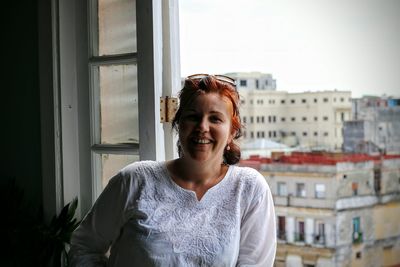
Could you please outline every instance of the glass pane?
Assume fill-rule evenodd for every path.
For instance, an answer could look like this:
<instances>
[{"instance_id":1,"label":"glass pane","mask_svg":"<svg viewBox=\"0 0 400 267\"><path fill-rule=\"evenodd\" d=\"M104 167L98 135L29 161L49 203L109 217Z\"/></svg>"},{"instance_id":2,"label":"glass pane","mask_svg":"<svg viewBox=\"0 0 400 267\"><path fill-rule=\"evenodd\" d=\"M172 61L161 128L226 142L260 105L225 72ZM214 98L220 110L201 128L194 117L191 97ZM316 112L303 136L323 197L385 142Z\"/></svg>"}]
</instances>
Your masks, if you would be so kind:
<instances>
[{"instance_id":1,"label":"glass pane","mask_svg":"<svg viewBox=\"0 0 400 267\"><path fill-rule=\"evenodd\" d=\"M112 177L121 169L127 165L134 162L139 161L139 156L137 155L124 155L106 154L102 154L101 157L101 163L102 167L101 173L102 185L102 189L104 189L107 184Z\"/></svg>"},{"instance_id":2,"label":"glass pane","mask_svg":"<svg viewBox=\"0 0 400 267\"><path fill-rule=\"evenodd\" d=\"M99 55L109 55L136 52L137 48L136 43L136 0L98 0L98 28Z\"/></svg>"},{"instance_id":3,"label":"glass pane","mask_svg":"<svg viewBox=\"0 0 400 267\"><path fill-rule=\"evenodd\" d=\"M99 67L100 91L100 140L101 144L139 143L138 102L137 79L137 65L113 65L111 66L103 66Z\"/></svg>"}]
</instances>

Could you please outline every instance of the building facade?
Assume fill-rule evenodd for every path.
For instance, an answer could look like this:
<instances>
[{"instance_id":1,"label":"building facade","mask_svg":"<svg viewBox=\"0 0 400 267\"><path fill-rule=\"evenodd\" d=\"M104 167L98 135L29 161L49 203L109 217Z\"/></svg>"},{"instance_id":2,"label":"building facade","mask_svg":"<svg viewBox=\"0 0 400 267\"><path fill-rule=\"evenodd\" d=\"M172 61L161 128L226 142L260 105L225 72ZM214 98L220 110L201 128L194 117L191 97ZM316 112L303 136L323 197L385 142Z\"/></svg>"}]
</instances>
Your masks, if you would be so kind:
<instances>
[{"instance_id":1,"label":"building facade","mask_svg":"<svg viewBox=\"0 0 400 267\"><path fill-rule=\"evenodd\" d=\"M288 156L282 155L274 156L270 159L253 158L240 164L257 168L265 177L273 193L276 213L278 245L275 266L325 266L400 266L400 156L387 156L349 155L334 153L305 153L295 152Z\"/></svg>"},{"instance_id":2,"label":"building facade","mask_svg":"<svg viewBox=\"0 0 400 267\"><path fill-rule=\"evenodd\" d=\"M371 154L380 152L398 154L400 153L400 99L382 97L371 97L365 96L365 97L352 100L352 119L344 123L343 132L344 130L344 151L348 152L367 153Z\"/></svg>"},{"instance_id":3,"label":"building facade","mask_svg":"<svg viewBox=\"0 0 400 267\"><path fill-rule=\"evenodd\" d=\"M275 91L276 89L276 81L271 74L264 73L258 72L237 72L235 73L228 73L224 74L235 79L236 81L237 88L240 90L260 90Z\"/></svg>"},{"instance_id":4,"label":"building facade","mask_svg":"<svg viewBox=\"0 0 400 267\"><path fill-rule=\"evenodd\" d=\"M238 89L242 99L241 111L242 121L245 125L244 138L245 142L250 140L267 138L277 142L283 143L289 146L334 151L342 150L343 140L342 128L345 121L350 120L351 114L351 92L347 91L329 91L294 93L290 93L283 91L277 91L242 89Z\"/></svg>"}]
</instances>

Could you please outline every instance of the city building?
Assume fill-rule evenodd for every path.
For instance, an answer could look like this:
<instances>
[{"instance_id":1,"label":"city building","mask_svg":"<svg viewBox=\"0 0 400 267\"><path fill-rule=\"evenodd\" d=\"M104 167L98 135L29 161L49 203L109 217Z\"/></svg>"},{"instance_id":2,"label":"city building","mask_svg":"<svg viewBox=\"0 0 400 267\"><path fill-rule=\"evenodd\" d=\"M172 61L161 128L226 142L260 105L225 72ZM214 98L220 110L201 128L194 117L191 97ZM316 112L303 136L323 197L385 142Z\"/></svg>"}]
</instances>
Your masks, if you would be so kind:
<instances>
[{"instance_id":1,"label":"city building","mask_svg":"<svg viewBox=\"0 0 400 267\"><path fill-rule=\"evenodd\" d=\"M262 139L267 138L277 142L280 142L292 147L299 147L303 149L337 151L341 151L343 143L343 123L351 118L351 91L323 91L313 92L291 93L284 91L251 89L249 88L243 89L239 86L239 92L242 98L241 113L242 120L246 128L243 134L244 142L255 139Z\"/></svg>"},{"instance_id":2,"label":"city building","mask_svg":"<svg viewBox=\"0 0 400 267\"><path fill-rule=\"evenodd\" d=\"M260 90L275 91L276 89L276 80L274 79L273 78L271 74L264 73L258 72L235 72L233 73L228 73L224 74L235 79L236 81L237 88L240 90L254 90L252 89Z\"/></svg>"},{"instance_id":3,"label":"city building","mask_svg":"<svg viewBox=\"0 0 400 267\"><path fill-rule=\"evenodd\" d=\"M397 99L389 97L383 97L363 96L365 97L354 99L352 101L352 119L344 123L343 132L344 130L344 151L348 152L365 153L373 154L382 152L400 154L400 99Z\"/></svg>"},{"instance_id":4,"label":"city building","mask_svg":"<svg viewBox=\"0 0 400 267\"><path fill-rule=\"evenodd\" d=\"M278 245L275 266L316 266L321 267L340 266L400 266L400 155L388 155L372 156L364 154L349 154L318 152L310 153L293 152L291 155L275 154L270 158L263 158L255 156L241 162L241 166L250 166L259 170L264 176L270 186L274 199L276 214Z\"/></svg>"}]
</instances>

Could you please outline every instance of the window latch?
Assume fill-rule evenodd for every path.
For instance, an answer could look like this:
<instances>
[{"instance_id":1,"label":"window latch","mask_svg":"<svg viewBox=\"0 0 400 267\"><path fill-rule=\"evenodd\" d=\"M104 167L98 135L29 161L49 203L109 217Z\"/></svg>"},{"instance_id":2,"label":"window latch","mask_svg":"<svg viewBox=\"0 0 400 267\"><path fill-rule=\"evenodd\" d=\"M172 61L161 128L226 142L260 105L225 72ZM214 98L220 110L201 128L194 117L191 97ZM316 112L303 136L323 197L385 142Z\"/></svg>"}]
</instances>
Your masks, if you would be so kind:
<instances>
[{"instance_id":1,"label":"window latch","mask_svg":"<svg viewBox=\"0 0 400 267\"><path fill-rule=\"evenodd\" d=\"M164 96L166 97L160 97L160 122L163 123L168 122L172 122L173 119L178 108L178 99L174 97Z\"/></svg>"}]
</instances>

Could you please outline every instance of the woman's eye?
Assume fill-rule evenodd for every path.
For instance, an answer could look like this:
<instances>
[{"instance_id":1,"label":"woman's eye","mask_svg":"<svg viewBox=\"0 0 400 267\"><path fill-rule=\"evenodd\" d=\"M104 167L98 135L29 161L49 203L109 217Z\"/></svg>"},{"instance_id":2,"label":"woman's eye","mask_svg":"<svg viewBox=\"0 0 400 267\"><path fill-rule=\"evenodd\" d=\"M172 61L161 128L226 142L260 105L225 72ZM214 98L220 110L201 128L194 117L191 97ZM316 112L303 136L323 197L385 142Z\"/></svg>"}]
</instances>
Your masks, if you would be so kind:
<instances>
[{"instance_id":1,"label":"woman's eye","mask_svg":"<svg viewBox=\"0 0 400 267\"><path fill-rule=\"evenodd\" d=\"M213 122L222 122L222 119L218 117L212 117L209 119Z\"/></svg>"},{"instance_id":2,"label":"woman's eye","mask_svg":"<svg viewBox=\"0 0 400 267\"><path fill-rule=\"evenodd\" d=\"M195 121L193 120L197 120L197 116L194 114L190 114L186 116L185 115L185 119Z\"/></svg>"}]
</instances>

